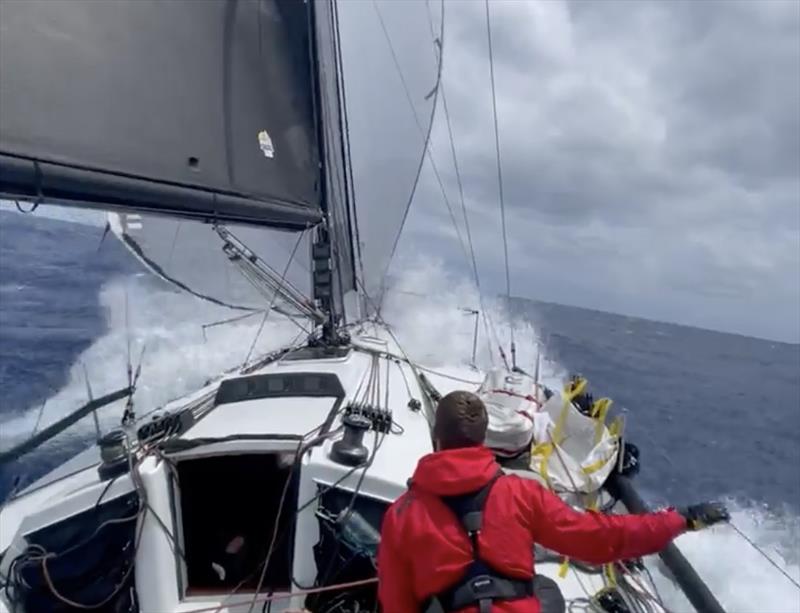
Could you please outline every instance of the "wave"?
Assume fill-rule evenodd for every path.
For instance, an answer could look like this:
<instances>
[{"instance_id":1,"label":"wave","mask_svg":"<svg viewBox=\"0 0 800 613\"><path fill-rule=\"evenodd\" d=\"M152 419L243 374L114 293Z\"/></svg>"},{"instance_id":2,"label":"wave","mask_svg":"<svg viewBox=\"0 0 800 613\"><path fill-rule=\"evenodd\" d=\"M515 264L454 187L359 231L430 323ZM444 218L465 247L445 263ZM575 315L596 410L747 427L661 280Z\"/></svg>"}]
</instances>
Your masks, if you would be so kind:
<instances>
[{"instance_id":1,"label":"wave","mask_svg":"<svg viewBox=\"0 0 800 613\"><path fill-rule=\"evenodd\" d=\"M263 317L260 313L244 320L203 330L202 325L234 317L236 312L155 285L146 274L110 280L100 291L99 302L106 314L107 331L90 345L70 368L68 383L46 401L39 429L64 416L88 400L87 377L95 397L126 386L128 381L127 368L129 352L134 371L141 360L141 373L134 398L134 408L139 413L151 410L203 386L205 382L228 369L242 364L247 356ZM288 320L273 313L266 321L255 345L254 355L291 343L302 331ZM40 406L0 422L5 445L30 434L38 419ZM124 401L100 410L101 423L108 427L118 424ZM66 434L74 438L85 437L94 426L90 418L78 424Z\"/></svg>"},{"instance_id":2,"label":"wave","mask_svg":"<svg viewBox=\"0 0 800 613\"><path fill-rule=\"evenodd\" d=\"M734 612L800 613L800 590L784 576L731 526L721 525L699 532L687 533L675 540L676 544L695 568L725 609ZM800 582L800 516L787 508L775 511L753 502L732 500L727 502L731 510L732 524L737 528L795 581ZM672 611L692 611L691 607L676 585L668 577L668 573L658 558L654 556L647 561L664 601Z\"/></svg>"},{"instance_id":3,"label":"wave","mask_svg":"<svg viewBox=\"0 0 800 613\"><path fill-rule=\"evenodd\" d=\"M103 287L98 298L107 315L107 331L82 353L70 371L69 382L48 400L40 429L87 400L84 368L96 396L126 385L128 344L134 365L144 351L141 379L135 397L135 406L140 414L201 387L207 380L243 362L260 324L260 316L202 331L202 324L232 317L232 311L156 286L140 275L112 280ZM387 293L381 313L410 357L432 367L470 368L475 318L461 309L485 309L487 322L479 321L476 363L482 369L501 360L496 350L490 350L485 338L497 336L504 347L509 347L510 325L502 300L481 299L466 280L449 274L437 263L407 262ZM729 526L721 526L708 531L686 534L676 542L729 611L800 612L800 592ZM777 512L751 502L732 502L734 523L791 576L800 581L799 559L800 516L789 510ZM291 342L301 330L284 318L269 316L255 348L257 352L265 352ZM519 365L532 371L542 345L531 324L514 322ZM671 611L688 611L692 609L666 574L656 556L647 561ZM5 441L29 435L38 416L38 406L1 423ZM556 362L543 358L542 380L553 387L563 380L567 372ZM102 412L102 425L108 429L119 421L123 403ZM84 420L69 436L89 440L93 431L92 420ZM48 453L47 447L37 453Z\"/></svg>"}]
</instances>

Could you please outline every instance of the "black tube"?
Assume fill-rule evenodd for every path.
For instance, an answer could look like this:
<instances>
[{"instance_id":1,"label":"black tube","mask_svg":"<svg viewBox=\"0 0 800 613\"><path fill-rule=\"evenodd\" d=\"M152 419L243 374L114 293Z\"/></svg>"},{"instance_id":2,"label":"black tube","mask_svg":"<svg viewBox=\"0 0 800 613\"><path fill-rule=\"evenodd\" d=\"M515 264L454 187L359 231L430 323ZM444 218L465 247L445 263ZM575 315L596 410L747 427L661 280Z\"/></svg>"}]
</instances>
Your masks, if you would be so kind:
<instances>
[{"instance_id":1,"label":"black tube","mask_svg":"<svg viewBox=\"0 0 800 613\"><path fill-rule=\"evenodd\" d=\"M658 554L673 575L677 583L687 598L699 613L726 613L723 608L690 563L673 542ZM622 501L631 513L648 513L649 509L635 489L632 483L627 477L614 473L606 483L605 487L613 497Z\"/></svg>"},{"instance_id":2,"label":"black tube","mask_svg":"<svg viewBox=\"0 0 800 613\"><path fill-rule=\"evenodd\" d=\"M92 400L67 416L44 429L18 445L0 453L0 466L10 463L54 437L93 411L128 396L132 393L132 387L126 387L96 399Z\"/></svg>"}]
</instances>

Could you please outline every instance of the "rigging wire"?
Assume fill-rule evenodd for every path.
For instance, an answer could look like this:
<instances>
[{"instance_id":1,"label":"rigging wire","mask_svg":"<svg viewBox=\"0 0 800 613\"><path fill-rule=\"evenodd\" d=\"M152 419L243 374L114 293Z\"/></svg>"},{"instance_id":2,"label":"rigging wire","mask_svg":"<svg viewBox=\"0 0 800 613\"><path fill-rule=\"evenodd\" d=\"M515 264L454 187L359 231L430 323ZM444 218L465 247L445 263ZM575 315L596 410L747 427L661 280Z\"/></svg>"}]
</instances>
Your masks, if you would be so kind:
<instances>
[{"instance_id":1,"label":"rigging wire","mask_svg":"<svg viewBox=\"0 0 800 613\"><path fill-rule=\"evenodd\" d=\"M499 346L499 340L492 320L487 312L481 284L471 231L464 194L463 184L459 167L453 131L447 101L444 80L440 79L439 86L441 90L442 104L444 113L459 196L469 252L476 289L478 293L480 307L487 340L489 357L493 364L494 360L491 345L492 337ZM433 21L428 0L426 0L428 19L432 37L434 35ZM443 65L443 55L441 61Z\"/></svg>"},{"instance_id":2,"label":"rigging wire","mask_svg":"<svg viewBox=\"0 0 800 613\"><path fill-rule=\"evenodd\" d=\"M438 71L436 85L434 91L434 103L431 113L431 117L427 131L424 130L417 113L415 105L393 44L381 12L376 0L371 0L378 18L385 38L389 47L395 68L398 74L408 102L412 110L412 114L420 134L424 136L424 145L410 193L403 214L400 226L395 237L390 255L383 272L384 277L394 256L412 204L418 185L425 158L428 153L433 124L441 74L441 61ZM442 10L444 10L444 0L442 0ZM442 29L443 31L444 20L442 20Z\"/></svg>"},{"instance_id":3,"label":"rigging wire","mask_svg":"<svg viewBox=\"0 0 800 613\"><path fill-rule=\"evenodd\" d=\"M460 377L444 373L415 363L415 367L419 370L447 379L476 386L480 386L482 382L480 381L475 381ZM408 358L406 361L409 362Z\"/></svg>"},{"instance_id":4,"label":"rigging wire","mask_svg":"<svg viewBox=\"0 0 800 613\"><path fill-rule=\"evenodd\" d=\"M485 6L489 60L492 100L493 120L495 140L495 147L500 209L504 255L507 304L510 330L512 361L512 366L516 366L514 330L510 307L511 297L510 267L509 262L507 233L503 185L501 155L499 136L494 69L489 0L484 0Z\"/></svg>"},{"instance_id":5,"label":"rigging wire","mask_svg":"<svg viewBox=\"0 0 800 613\"><path fill-rule=\"evenodd\" d=\"M298 238L295 244L291 254L286 264L280 281L279 286L273 294L272 299L262 319L256 334L254 337L248 352L242 365L242 368L246 366L255 348L257 342L263 330L265 324L280 292L280 288L284 283L290 267L300 244L307 231L303 231L298 234Z\"/></svg>"},{"instance_id":6,"label":"rigging wire","mask_svg":"<svg viewBox=\"0 0 800 613\"><path fill-rule=\"evenodd\" d=\"M440 85L444 112L457 184L467 240L474 279L478 295L482 318L489 350L489 356L493 361L493 353L491 349L491 340L493 335L495 342L499 343L494 325L487 312L481 284L468 215L464 195L463 185L457 159L456 150L445 90L443 81Z\"/></svg>"},{"instance_id":7,"label":"rigging wire","mask_svg":"<svg viewBox=\"0 0 800 613\"><path fill-rule=\"evenodd\" d=\"M376 12L385 38L390 49L395 68L399 75L417 127L424 139L424 147L410 195L406 205L400 227L395 237L390 255L383 272L384 278L396 253L399 243L417 188L426 156L436 179L465 257L469 258L467 250L451 204L446 192L442 178L432 152L432 135L433 121L441 84L443 36L444 32L444 1L442 0L442 20L441 31L437 46L440 54L436 85L433 91L434 99L431 117L427 132L423 128L412 97L384 19L377 4L377 0L372 0Z\"/></svg>"},{"instance_id":8,"label":"rigging wire","mask_svg":"<svg viewBox=\"0 0 800 613\"><path fill-rule=\"evenodd\" d=\"M438 55L439 65L432 116L424 142L424 147L415 181L406 207L401 225L396 236L390 256L384 271L385 275L395 255L417 186L426 155L439 188L451 222L466 260L471 264L475 284L479 297L483 322L489 346L489 355L493 363L493 353L491 349L491 337L500 346L499 340L493 322L488 314L482 292L473 242L464 197L463 183L458 165L453 133L442 78L443 62L444 2L442 2L442 20L440 34L437 39L430 9L430 3L426 0L428 22ZM431 134L437 101L441 92L451 150L467 239L466 244L434 157ZM373 0L373 5L378 16L384 36L389 46L395 67L399 75L418 128L422 134L423 130L389 32L376 1Z\"/></svg>"}]
</instances>

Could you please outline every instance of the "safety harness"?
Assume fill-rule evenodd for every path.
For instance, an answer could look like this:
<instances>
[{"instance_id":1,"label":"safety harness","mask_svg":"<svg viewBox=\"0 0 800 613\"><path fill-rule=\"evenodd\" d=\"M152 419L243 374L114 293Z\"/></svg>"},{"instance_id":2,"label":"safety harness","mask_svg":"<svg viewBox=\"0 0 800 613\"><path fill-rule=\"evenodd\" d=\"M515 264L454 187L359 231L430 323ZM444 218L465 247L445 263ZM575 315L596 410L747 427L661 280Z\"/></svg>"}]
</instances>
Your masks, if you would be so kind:
<instances>
[{"instance_id":1,"label":"safety harness","mask_svg":"<svg viewBox=\"0 0 800 613\"><path fill-rule=\"evenodd\" d=\"M514 600L534 596L533 580L510 577L491 568L480 556L478 548L478 538L481 528L485 504L494 483L504 474L499 470L496 475L484 486L477 491L457 496L441 497L442 502L454 513L469 536L472 548L473 560L460 580L453 586L431 597L423 609L424 613L444 613L459 610L469 606L478 605L480 613L490 613L494 600Z\"/></svg>"}]
</instances>

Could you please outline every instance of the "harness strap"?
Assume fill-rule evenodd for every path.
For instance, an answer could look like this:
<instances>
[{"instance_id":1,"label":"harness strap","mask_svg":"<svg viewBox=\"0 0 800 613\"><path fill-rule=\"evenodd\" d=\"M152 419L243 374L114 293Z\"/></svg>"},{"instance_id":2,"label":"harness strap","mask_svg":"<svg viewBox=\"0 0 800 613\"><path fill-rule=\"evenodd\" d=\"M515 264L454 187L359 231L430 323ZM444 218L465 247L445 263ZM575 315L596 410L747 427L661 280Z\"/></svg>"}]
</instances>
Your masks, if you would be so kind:
<instances>
[{"instance_id":1,"label":"harness strap","mask_svg":"<svg viewBox=\"0 0 800 613\"><path fill-rule=\"evenodd\" d=\"M493 570L479 556L478 537L482 524L484 506L493 485L504 474L500 469L489 482L476 492L455 496L441 498L442 502L458 517L471 542L473 559L464 576L451 588L433 596L428 602L424 612L429 613L442 613L462 609L471 605L478 605L479 613L490 613L493 601L501 599L518 599L533 596L533 583L531 579L523 580L506 576Z\"/></svg>"},{"instance_id":2,"label":"harness strap","mask_svg":"<svg viewBox=\"0 0 800 613\"><path fill-rule=\"evenodd\" d=\"M441 497L442 501L458 518L471 541L474 558L478 559L478 548L477 537L482 526L483 508L494 483L503 475L502 469L498 471L479 491L455 496Z\"/></svg>"}]
</instances>

